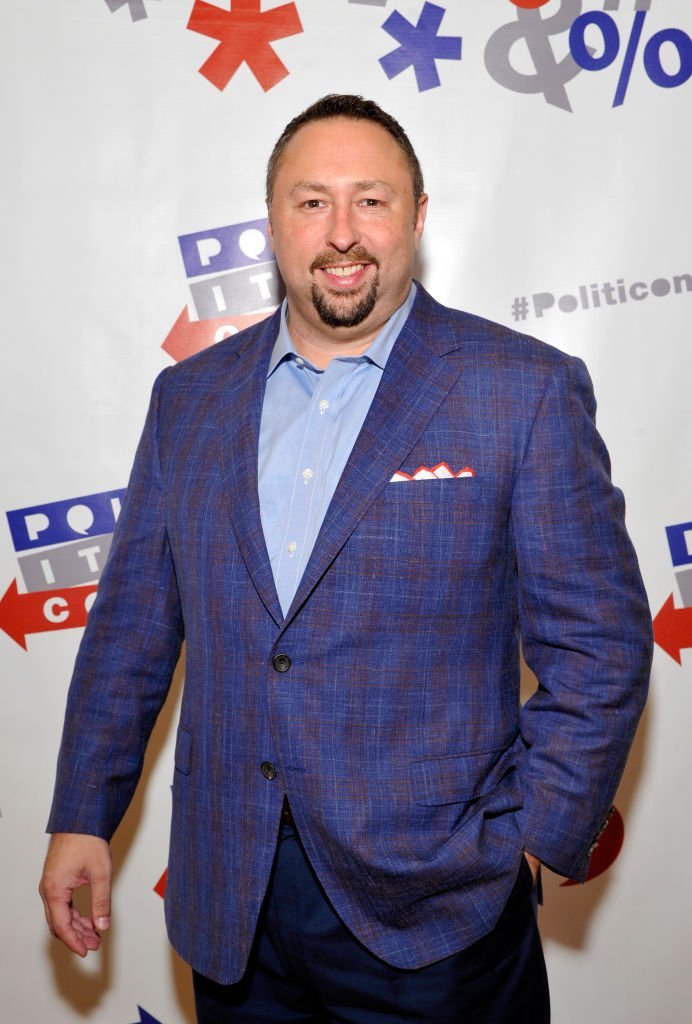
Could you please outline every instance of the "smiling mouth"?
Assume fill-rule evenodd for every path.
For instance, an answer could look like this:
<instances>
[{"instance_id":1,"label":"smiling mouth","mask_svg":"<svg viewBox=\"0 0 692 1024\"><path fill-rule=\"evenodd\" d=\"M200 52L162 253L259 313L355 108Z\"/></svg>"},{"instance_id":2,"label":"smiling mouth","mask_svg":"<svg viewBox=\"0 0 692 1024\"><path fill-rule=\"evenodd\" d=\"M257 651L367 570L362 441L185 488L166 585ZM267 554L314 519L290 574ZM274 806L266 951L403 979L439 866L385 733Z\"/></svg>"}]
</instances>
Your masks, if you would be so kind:
<instances>
[{"instance_id":1,"label":"smiling mouth","mask_svg":"<svg viewBox=\"0 0 692 1024\"><path fill-rule=\"evenodd\" d=\"M313 275L317 271L321 271L328 275L334 280L340 280L346 283L349 279L356 278L372 267L377 271L379 267L379 260L364 247L356 245L347 252L324 251L315 258L309 269Z\"/></svg>"},{"instance_id":2,"label":"smiling mouth","mask_svg":"<svg viewBox=\"0 0 692 1024\"><path fill-rule=\"evenodd\" d=\"M346 266L328 266L321 268L326 273L333 276L342 277L347 277L352 276L364 269L368 264L357 263Z\"/></svg>"},{"instance_id":3,"label":"smiling mouth","mask_svg":"<svg viewBox=\"0 0 692 1024\"><path fill-rule=\"evenodd\" d=\"M379 259L362 246L354 246L347 252L324 251L316 257L310 268L313 276L318 270L328 276L328 280L322 277L313 278L312 291L312 302L322 322L331 328L349 328L359 325L370 315L377 301L379 286Z\"/></svg>"}]
</instances>

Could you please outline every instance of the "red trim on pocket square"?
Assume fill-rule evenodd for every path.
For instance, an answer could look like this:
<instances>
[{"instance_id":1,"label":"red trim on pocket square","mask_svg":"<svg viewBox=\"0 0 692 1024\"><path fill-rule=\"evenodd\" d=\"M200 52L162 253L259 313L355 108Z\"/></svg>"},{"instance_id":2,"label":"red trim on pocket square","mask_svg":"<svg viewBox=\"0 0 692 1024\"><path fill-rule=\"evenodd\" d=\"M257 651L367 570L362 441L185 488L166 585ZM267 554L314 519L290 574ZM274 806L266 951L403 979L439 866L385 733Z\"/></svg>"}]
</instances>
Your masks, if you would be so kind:
<instances>
[{"instance_id":1,"label":"red trim on pocket square","mask_svg":"<svg viewBox=\"0 0 692 1024\"><path fill-rule=\"evenodd\" d=\"M392 477L390 482L403 482L423 480L442 479L455 479L476 476L475 472L471 467L467 465L457 472L454 472L447 463L443 461L431 468L424 466L418 467L413 474L409 474L401 470L396 472Z\"/></svg>"}]
</instances>

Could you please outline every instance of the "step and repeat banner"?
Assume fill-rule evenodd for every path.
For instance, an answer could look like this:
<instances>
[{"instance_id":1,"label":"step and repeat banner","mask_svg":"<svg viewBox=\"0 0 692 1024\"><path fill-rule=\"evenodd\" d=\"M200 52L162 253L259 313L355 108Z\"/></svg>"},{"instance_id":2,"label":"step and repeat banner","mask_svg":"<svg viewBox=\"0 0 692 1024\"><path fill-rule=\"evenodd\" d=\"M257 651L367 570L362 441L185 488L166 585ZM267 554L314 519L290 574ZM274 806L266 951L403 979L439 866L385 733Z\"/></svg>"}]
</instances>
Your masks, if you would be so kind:
<instances>
[{"instance_id":1,"label":"step and repeat banner","mask_svg":"<svg viewBox=\"0 0 692 1024\"><path fill-rule=\"evenodd\" d=\"M181 664L149 750L142 785L113 844L116 867L113 925L100 953L79 962L48 937L36 891L65 698L73 661L109 546L154 377L161 369L266 316L279 302L280 284L268 243L263 182L267 155L286 121L326 92L357 92L375 99L403 123L420 155L431 207L417 274L436 298L536 335L587 361L599 401L598 424L611 452L614 478L627 494L628 520L655 617L656 647L651 696L612 815L583 887L548 874L541 918L557 1024L683 1024L692 1006L689 788L692 777L692 367L691 124L692 5L685 0L24 0L2 3L3 131L3 342L0 540L0 808L4 925L0 939L1 1011L3 1020L57 1024L192 1024L189 972L167 946L163 917L174 730L185 667Z\"/></svg>"}]
</instances>

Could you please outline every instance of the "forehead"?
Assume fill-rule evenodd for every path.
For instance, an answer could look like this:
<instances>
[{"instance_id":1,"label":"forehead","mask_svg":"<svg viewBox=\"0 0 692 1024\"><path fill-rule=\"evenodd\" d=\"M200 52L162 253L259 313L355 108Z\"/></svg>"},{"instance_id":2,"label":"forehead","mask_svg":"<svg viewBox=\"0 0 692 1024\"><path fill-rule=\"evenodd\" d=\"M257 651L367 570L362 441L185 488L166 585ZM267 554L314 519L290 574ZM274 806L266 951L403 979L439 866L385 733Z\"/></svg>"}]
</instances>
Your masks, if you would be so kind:
<instances>
[{"instance_id":1,"label":"forehead","mask_svg":"<svg viewBox=\"0 0 692 1024\"><path fill-rule=\"evenodd\" d=\"M312 180L350 179L355 180L377 179L389 182L394 186L401 185L403 179L406 185L410 185L411 173L406 157L401 148L387 130L375 122L338 117L309 123L300 128L287 145L280 159L276 174L277 180L290 187L291 181L307 177Z\"/></svg>"}]
</instances>

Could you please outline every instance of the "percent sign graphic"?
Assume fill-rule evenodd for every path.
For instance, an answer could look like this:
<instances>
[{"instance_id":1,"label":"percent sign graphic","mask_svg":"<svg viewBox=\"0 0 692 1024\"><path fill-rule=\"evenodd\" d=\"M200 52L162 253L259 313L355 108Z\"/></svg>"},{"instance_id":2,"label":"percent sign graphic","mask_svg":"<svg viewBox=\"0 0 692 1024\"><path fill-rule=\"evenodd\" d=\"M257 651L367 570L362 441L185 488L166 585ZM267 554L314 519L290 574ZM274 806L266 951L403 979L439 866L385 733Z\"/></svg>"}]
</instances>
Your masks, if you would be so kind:
<instances>
[{"instance_id":1,"label":"percent sign graphic","mask_svg":"<svg viewBox=\"0 0 692 1024\"><path fill-rule=\"evenodd\" d=\"M617 26L612 16L602 11L586 12L575 19L570 30L570 50L575 61L584 70L599 71L611 65L615 60L620 50L620 38ZM649 79L660 87L671 88L685 84L692 74L692 39L683 29L669 28L655 33L646 44L643 56L644 66ZM641 9L636 11L613 101L613 107L623 105L640 41L647 12ZM661 51L665 43L671 44L677 51L680 67L676 72L670 73L662 66ZM586 45L586 33L590 26L594 26L602 33L603 51L598 57Z\"/></svg>"}]
</instances>

